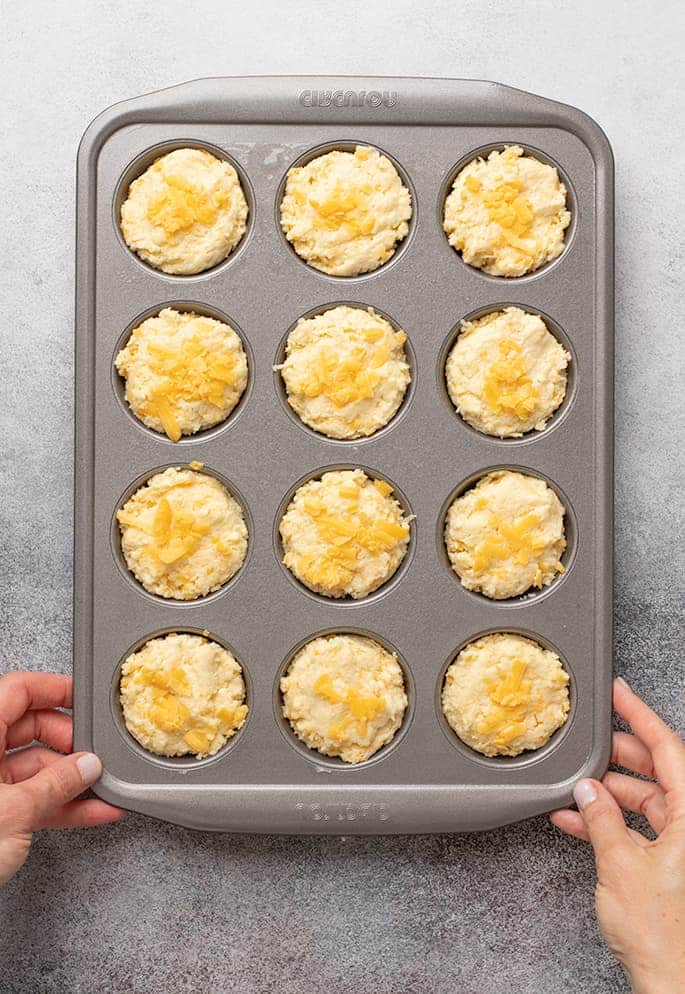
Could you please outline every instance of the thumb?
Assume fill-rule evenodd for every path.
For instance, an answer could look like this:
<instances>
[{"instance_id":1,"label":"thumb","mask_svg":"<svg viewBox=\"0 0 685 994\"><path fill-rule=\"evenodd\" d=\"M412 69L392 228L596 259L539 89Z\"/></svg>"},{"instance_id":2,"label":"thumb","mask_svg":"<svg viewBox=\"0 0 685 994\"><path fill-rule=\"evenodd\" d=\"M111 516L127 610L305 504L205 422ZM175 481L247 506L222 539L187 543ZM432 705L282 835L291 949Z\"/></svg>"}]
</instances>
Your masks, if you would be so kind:
<instances>
[{"instance_id":1,"label":"thumb","mask_svg":"<svg viewBox=\"0 0 685 994\"><path fill-rule=\"evenodd\" d=\"M40 771L30 778L16 785L24 795L27 801L27 813L31 830L56 809L75 798L100 777L102 770L102 764L98 757L91 753L79 753L63 757Z\"/></svg>"},{"instance_id":2,"label":"thumb","mask_svg":"<svg viewBox=\"0 0 685 994\"><path fill-rule=\"evenodd\" d=\"M603 861L612 853L624 848L632 842L620 808L611 793L597 780L582 779L574 787L573 794L586 826L589 838L594 850L598 868Z\"/></svg>"}]
</instances>

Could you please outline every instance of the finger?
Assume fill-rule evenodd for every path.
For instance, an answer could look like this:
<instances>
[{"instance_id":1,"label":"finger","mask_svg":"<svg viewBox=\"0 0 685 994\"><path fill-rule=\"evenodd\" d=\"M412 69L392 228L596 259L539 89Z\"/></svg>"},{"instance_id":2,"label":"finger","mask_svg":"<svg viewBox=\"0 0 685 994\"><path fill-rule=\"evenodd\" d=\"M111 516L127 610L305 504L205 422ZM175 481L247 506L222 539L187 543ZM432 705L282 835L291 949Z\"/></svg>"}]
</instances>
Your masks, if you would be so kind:
<instances>
[{"instance_id":1,"label":"finger","mask_svg":"<svg viewBox=\"0 0 685 994\"><path fill-rule=\"evenodd\" d=\"M609 771L605 776L602 782L621 807L626 810L643 815L658 835L666 825L667 815L664 792L658 784L645 782L626 775Z\"/></svg>"},{"instance_id":2,"label":"finger","mask_svg":"<svg viewBox=\"0 0 685 994\"><path fill-rule=\"evenodd\" d=\"M12 749L27 745L34 741L39 741L64 753L68 753L72 751L73 726L71 717L63 712L49 709L27 712L7 730L6 749Z\"/></svg>"},{"instance_id":3,"label":"finger","mask_svg":"<svg viewBox=\"0 0 685 994\"><path fill-rule=\"evenodd\" d=\"M560 809L550 813L549 818L553 825L565 833L574 837L585 841L589 841L589 837L586 825L582 816L579 812L568 809Z\"/></svg>"},{"instance_id":4,"label":"finger","mask_svg":"<svg viewBox=\"0 0 685 994\"><path fill-rule=\"evenodd\" d=\"M10 783L15 784L27 780L46 767L52 765L62 758L60 754L38 746L21 749L7 756L3 762L3 768L9 775Z\"/></svg>"},{"instance_id":5,"label":"finger","mask_svg":"<svg viewBox=\"0 0 685 994\"><path fill-rule=\"evenodd\" d=\"M24 801L23 816L25 828L30 829L41 823L55 810L75 798L98 779L102 771L101 761L93 753L80 753L67 756L60 756L55 763L45 767L29 779L20 782L12 788Z\"/></svg>"},{"instance_id":6,"label":"finger","mask_svg":"<svg viewBox=\"0 0 685 994\"><path fill-rule=\"evenodd\" d=\"M89 798L82 800L72 801L55 810L35 827L39 829L50 828L64 828L93 827L106 824L120 820L126 815L126 811L108 804L98 798Z\"/></svg>"},{"instance_id":7,"label":"finger","mask_svg":"<svg viewBox=\"0 0 685 994\"><path fill-rule=\"evenodd\" d=\"M16 671L12 671L0 677L0 751L5 749L7 729L17 721L29 710L61 707L68 708L72 705L72 679L64 675Z\"/></svg>"},{"instance_id":8,"label":"finger","mask_svg":"<svg viewBox=\"0 0 685 994\"><path fill-rule=\"evenodd\" d=\"M635 736L622 732L614 731L612 738L612 744L611 763L654 779L655 775L651 754L644 744Z\"/></svg>"},{"instance_id":9,"label":"finger","mask_svg":"<svg viewBox=\"0 0 685 994\"><path fill-rule=\"evenodd\" d=\"M582 779L574 787L573 794L586 826L589 840L594 849L598 871L601 877L602 867L611 856L626 850L630 845L630 837L622 814L618 805L608 790L595 780Z\"/></svg>"},{"instance_id":10,"label":"finger","mask_svg":"<svg viewBox=\"0 0 685 994\"><path fill-rule=\"evenodd\" d=\"M614 682L614 707L621 717L629 723L635 733L651 753L656 774L665 791L673 790L685 793L685 745L678 735L635 694L622 679L618 678Z\"/></svg>"},{"instance_id":11,"label":"finger","mask_svg":"<svg viewBox=\"0 0 685 994\"><path fill-rule=\"evenodd\" d=\"M570 835L578 839L589 842L590 838L587 826L583 817L579 812L569 809L558 809L550 813L549 817L552 824L566 834ZM642 846L648 845L648 840L638 832L628 828L628 835L638 844Z\"/></svg>"}]
</instances>

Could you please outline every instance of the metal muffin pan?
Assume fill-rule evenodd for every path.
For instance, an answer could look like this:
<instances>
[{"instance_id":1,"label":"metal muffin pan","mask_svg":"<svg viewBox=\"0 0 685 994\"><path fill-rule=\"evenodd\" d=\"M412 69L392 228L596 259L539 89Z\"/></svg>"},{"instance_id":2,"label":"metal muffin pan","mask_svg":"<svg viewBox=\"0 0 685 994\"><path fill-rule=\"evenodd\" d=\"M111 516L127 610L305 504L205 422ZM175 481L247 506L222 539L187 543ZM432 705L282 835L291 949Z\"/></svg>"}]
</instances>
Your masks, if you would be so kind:
<instances>
[{"instance_id":1,"label":"metal muffin pan","mask_svg":"<svg viewBox=\"0 0 685 994\"><path fill-rule=\"evenodd\" d=\"M105 768L96 793L114 803L187 826L214 830L302 833L403 833L486 829L567 804L577 777L604 773L610 741L612 555L613 168L610 147L596 123L573 108L492 83L434 79L256 77L197 81L117 105L101 114L87 130L78 153L75 564L75 747L97 751ZM287 332L299 317L343 301L373 307L407 331L414 379L404 403L388 427L369 439L340 443L315 434L288 413L273 368ZM133 484L163 466L187 464L195 459L225 480L248 512L249 555L234 579L216 594L186 604L151 596L123 569L112 516ZM278 512L297 482L338 466L359 466L392 482L415 517L408 557L388 583L360 602L338 602L310 594L279 564ZM412 191L414 215L407 240L384 267L358 278L331 278L307 266L286 242L278 224L279 195L289 166L318 149L373 144L395 160ZM176 444L142 426L126 408L112 358L138 319L167 305L194 307L228 318L247 345L250 378L245 399L225 424ZM157 758L136 745L122 723L117 694L118 669L128 653L151 636L174 631L206 632L230 647L245 669L250 712L243 730L214 757L204 760ZM545 314L574 357L569 396L546 430L513 442L491 439L467 426L449 404L442 378L446 349L462 318L509 304ZM532 275L508 280L488 276L464 264L441 231L442 204L456 167L480 151L516 143L558 166L568 186L573 219L562 256ZM447 499L470 481L502 465L538 474L552 483L567 506L568 572L543 591L499 603L466 591L448 566L441 531ZM279 714L278 677L298 646L318 633L339 631L367 634L396 650L405 672L410 707L397 737L368 762L352 766L308 752ZM520 632L556 649L572 679L570 719L541 750L518 757L485 759L458 741L440 714L439 695L445 669L466 642L491 630ZM227 157L238 169L251 208L247 233L230 258L198 276L167 276L149 267L126 248L118 227L118 210L129 183L160 153L191 143Z\"/></svg>"}]
</instances>

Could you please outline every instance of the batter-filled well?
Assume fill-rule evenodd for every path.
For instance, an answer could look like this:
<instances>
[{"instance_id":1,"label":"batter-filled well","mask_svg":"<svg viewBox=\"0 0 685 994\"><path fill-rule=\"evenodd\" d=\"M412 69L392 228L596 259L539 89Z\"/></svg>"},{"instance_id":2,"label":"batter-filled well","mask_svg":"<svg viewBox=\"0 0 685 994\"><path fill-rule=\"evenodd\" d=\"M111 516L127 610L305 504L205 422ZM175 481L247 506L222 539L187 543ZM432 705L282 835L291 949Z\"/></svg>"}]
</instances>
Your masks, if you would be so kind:
<instances>
[{"instance_id":1,"label":"batter-filled well","mask_svg":"<svg viewBox=\"0 0 685 994\"><path fill-rule=\"evenodd\" d=\"M280 207L281 225L286 237L300 257L317 270L334 276L354 276L373 271L388 261L407 234L412 213L411 196L392 162L375 148L358 145L353 152L336 150L319 155L303 166L291 168L287 177L285 191Z\"/></svg>"},{"instance_id":2,"label":"batter-filled well","mask_svg":"<svg viewBox=\"0 0 685 994\"><path fill-rule=\"evenodd\" d=\"M358 763L368 759L392 739L400 727L408 703L402 669L395 655L371 638L347 633L317 637L306 644L294 657L280 683L283 702L283 714L297 735L308 747L328 756L336 756L349 763Z\"/></svg>"},{"instance_id":3,"label":"batter-filled well","mask_svg":"<svg viewBox=\"0 0 685 994\"><path fill-rule=\"evenodd\" d=\"M486 756L516 756L525 751L538 749L546 743L554 732L566 722L569 709L569 678L557 655L529 638L512 633L498 633L484 636L470 643L462 650L446 672L442 693L442 710L449 724L464 743Z\"/></svg>"}]
</instances>

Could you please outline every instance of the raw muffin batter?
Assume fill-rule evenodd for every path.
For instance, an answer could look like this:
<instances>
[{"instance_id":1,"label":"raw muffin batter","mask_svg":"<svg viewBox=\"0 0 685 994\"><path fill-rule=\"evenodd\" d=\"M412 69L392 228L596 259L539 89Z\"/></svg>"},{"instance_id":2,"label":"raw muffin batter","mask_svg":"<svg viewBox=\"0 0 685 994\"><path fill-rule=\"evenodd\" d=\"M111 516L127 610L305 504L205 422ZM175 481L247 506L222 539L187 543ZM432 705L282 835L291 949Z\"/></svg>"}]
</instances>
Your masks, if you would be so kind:
<instances>
[{"instance_id":1,"label":"raw muffin batter","mask_svg":"<svg viewBox=\"0 0 685 994\"><path fill-rule=\"evenodd\" d=\"M238 244L246 229L248 206L236 172L232 165L202 149L180 148L161 156L138 178L131 183L126 199L121 208L121 230L127 245L145 261L154 267L170 274L191 275L205 270L225 259Z\"/></svg>"},{"instance_id":2,"label":"raw muffin batter","mask_svg":"<svg viewBox=\"0 0 685 994\"><path fill-rule=\"evenodd\" d=\"M126 381L126 400L138 418L155 431L164 432L173 441L215 425L224 420L237 404L247 384L247 361L240 338L230 326L217 320L190 312L180 312L172 308L164 308L157 315L147 319L134 329L127 343L114 360L116 369Z\"/></svg>"},{"instance_id":3,"label":"raw muffin batter","mask_svg":"<svg viewBox=\"0 0 685 994\"><path fill-rule=\"evenodd\" d=\"M448 556L465 589L479 591L491 599L502 599L522 594L532 587L540 588L551 583L557 574L565 571L560 558L566 546L563 505L553 490L540 478L512 471L496 471L481 478L476 485L454 500L446 516L445 539Z\"/></svg>"},{"instance_id":4,"label":"raw muffin batter","mask_svg":"<svg viewBox=\"0 0 685 994\"><path fill-rule=\"evenodd\" d=\"M342 634L315 638L302 648L293 659L279 686L283 695L283 713L297 735L308 747L328 756L336 756L349 763L358 763L368 759L393 738L401 724L407 705L403 674L396 657L372 639L362 636Z\"/></svg>"},{"instance_id":5,"label":"raw muffin batter","mask_svg":"<svg viewBox=\"0 0 685 994\"><path fill-rule=\"evenodd\" d=\"M475 428L487 434L500 437L518 437L533 429L541 432L549 418L562 402L566 391L566 369L571 357L549 331L540 317L515 307L508 307L502 311L494 312L474 321L462 321L460 334L446 362L446 380L451 399L461 416Z\"/></svg>"},{"instance_id":6,"label":"raw muffin batter","mask_svg":"<svg viewBox=\"0 0 685 994\"><path fill-rule=\"evenodd\" d=\"M568 676L555 653L520 635L498 633L479 638L465 647L447 670L442 695L442 708L447 720L460 739L472 748L487 756L503 755L515 756L526 750L538 749L547 742L552 733L565 723L569 709Z\"/></svg>"},{"instance_id":7,"label":"raw muffin batter","mask_svg":"<svg viewBox=\"0 0 685 994\"><path fill-rule=\"evenodd\" d=\"M126 503L117 513L123 553L129 568L147 591L167 598L190 601L216 590L230 579L243 563L247 549L247 529L241 508L220 482L213 477L192 469L170 468L151 477Z\"/></svg>"},{"instance_id":8,"label":"raw muffin batter","mask_svg":"<svg viewBox=\"0 0 685 994\"><path fill-rule=\"evenodd\" d=\"M400 406L411 377L404 349L406 333L396 330L372 309L340 305L313 317L300 319L287 339L285 363L275 368L281 371L288 395L288 402L305 424L331 438L350 439L369 436L387 424Z\"/></svg>"},{"instance_id":9,"label":"raw muffin batter","mask_svg":"<svg viewBox=\"0 0 685 994\"><path fill-rule=\"evenodd\" d=\"M392 576L406 554L410 533L410 524L399 503L392 495L392 487L383 480L371 479L360 469L326 472L320 479L308 481L297 490L279 526L284 552L284 563L300 581L312 590L329 597L339 598L348 596L356 599L368 595Z\"/></svg>"},{"instance_id":10,"label":"raw muffin batter","mask_svg":"<svg viewBox=\"0 0 685 994\"><path fill-rule=\"evenodd\" d=\"M406 237L412 211L410 194L390 160L374 148L358 145L353 152L333 151L320 155L302 167L294 167L288 173L285 192L281 205L281 224L287 238L300 256L314 268L331 275L354 276L374 270L390 259L398 243Z\"/></svg>"},{"instance_id":11,"label":"raw muffin batter","mask_svg":"<svg viewBox=\"0 0 685 994\"><path fill-rule=\"evenodd\" d=\"M533 271L559 256L564 246L564 233L572 218L566 207L566 190L555 167L546 164L523 152L519 146L510 146L501 151L492 151L486 159L476 158L460 171L445 202L444 215L444 229L452 246L461 253L464 262L494 276L517 277Z\"/></svg>"},{"instance_id":12,"label":"raw muffin batter","mask_svg":"<svg viewBox=\"0 0 685 994\"><path fill-rule=\"evenodd\" d=\"M147 750L164 756L179 756L193 754L199 757L216 753L244 724L248 711L245 701L245 686L240 665L228 650L204 637L188 634L171 634L148 641L141 649L129 656L123 665L120 687L120 699L126 726L135 739Z\"/></svg>"}]
</instances>

